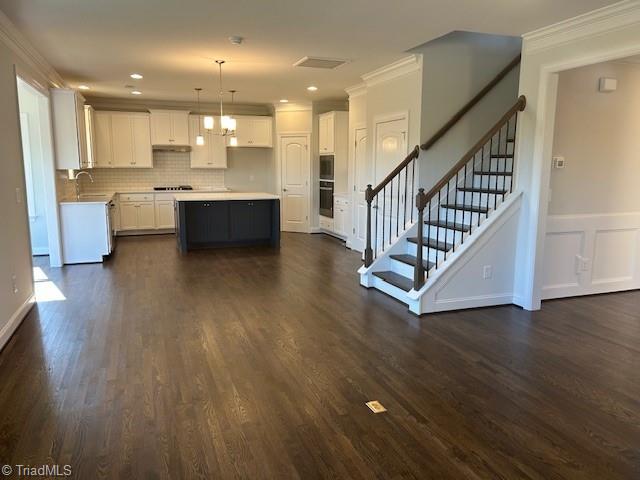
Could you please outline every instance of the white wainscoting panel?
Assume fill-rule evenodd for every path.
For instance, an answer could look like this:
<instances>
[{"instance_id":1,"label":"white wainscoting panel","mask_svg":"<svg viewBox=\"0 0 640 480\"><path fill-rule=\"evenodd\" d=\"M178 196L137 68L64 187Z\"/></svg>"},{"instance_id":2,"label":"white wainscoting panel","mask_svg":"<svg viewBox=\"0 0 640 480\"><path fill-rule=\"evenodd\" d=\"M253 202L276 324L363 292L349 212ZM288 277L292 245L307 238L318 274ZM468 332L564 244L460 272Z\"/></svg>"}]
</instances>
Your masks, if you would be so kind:
<instances>
[{"instance_id":1,"label":"white wainscoting panel","mask_svg":"<svg viewBox=\"0 0 640 480\"><path fill-rule=\"evenodd\" d=\"M640 212L626 213L583 215L548 216L544 260L544 280L542 298L547 299L627 290L640 288Z\"/></svg>"}]
</instances>

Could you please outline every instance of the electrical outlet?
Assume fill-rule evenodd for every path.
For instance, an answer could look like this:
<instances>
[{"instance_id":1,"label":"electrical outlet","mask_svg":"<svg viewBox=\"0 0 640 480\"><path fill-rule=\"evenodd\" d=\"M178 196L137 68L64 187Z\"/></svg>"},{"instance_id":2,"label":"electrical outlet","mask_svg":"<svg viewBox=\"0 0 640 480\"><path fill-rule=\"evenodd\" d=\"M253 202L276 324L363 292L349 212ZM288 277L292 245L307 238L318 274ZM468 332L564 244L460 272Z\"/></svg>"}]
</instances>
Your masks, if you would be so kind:
<instances>
[{"instance_id":1,"label":"electrical outlet","mask_svg":"<svg viewBox=\"0 0 640 480\"><path fill-rule=\"evenodd\" d=\"M12 278L13 292L15 294L17 294L19 291L17 284L17 277L14 273L11 278Z\"/></svg>"},{"instance_id":2,"label":"electrical outlet","mask_svg":"<svg viewBox=\"0 0 640 480\"><path fill-rule=\"evenodd\" d=\"M22 191L20 187L15 188L16 202L18 204L20 204L22 203Z\"/></svg>"},{"instance_id":3,"label":"electrical outlet","mask_svg":"<svg viewBox=\"0 0 640 480\"><path fill-rule=\"evenodd\" d=\"M492 267L491 265L487 265L483 267L483 279L487 280L492 278Z\"/></svg>"},{"instance_id":4,"label":"electrical outlet","mask_svg":"<svg viewBox=\"0 0 640 480\"><path fill-rule=\"evenodd\" d=\"M590 268L590 259L581 256L580 254L576 255L576 274L579 274L583 272L588 272Z\"/></svg>"}]
</instances>

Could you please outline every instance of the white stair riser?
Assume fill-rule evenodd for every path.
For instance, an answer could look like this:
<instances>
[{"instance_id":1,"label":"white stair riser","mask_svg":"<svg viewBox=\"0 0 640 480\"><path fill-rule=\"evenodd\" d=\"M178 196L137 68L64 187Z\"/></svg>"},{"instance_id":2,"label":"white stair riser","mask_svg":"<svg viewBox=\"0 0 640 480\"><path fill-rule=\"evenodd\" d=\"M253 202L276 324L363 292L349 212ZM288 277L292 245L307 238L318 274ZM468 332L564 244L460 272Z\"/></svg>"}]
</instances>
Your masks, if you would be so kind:
<instances>
[{"instance_id":1,"label":"white stair riser","mask_svg":"<svg viewBox=\"0 0 640 480\"><path fill-rule=\"evenodd\" d=\"M496 201L495 206L499 205L502 200L502 194L494 194L478 193L466 192L466 204L477 206L483 206L483 207L488 205L491 210L494 206L494 200ZM458 204L462 204L465 199L464 192L457 191L457 200Z\"/></svg>"},{"instance_id":2,"label":"white stair riser","mask_svg":"<svg viewBox=\"0 0 640 480\"><path fill-rule=\"evenodd\" d=\"M427 260L431 262L435 262L437 257L439 262L443 262L445 257L444 254L445 252L440 251L433 248L427 249L426 245L423 249L423 260ZM408 241L407 253L414 256L417 256L417 245Z\"/></svg>"},{"instance_id":3,"label":"white stair riser","mask_svg":"<svg viewBox=\"0 0 640 480\"><path fill-rule=\"evenodd\" d=\"M423 232L425 238L429 237L433 239L439 239L439 241L445 241L445 237L447 243L454 243L460 241L462 234L462 232L457 231L450 229L439 227L430 226L425 225Z\"/></svg>"},{"instance_id":4,"label":"white stair riser","mask_svg":"<svg viewBox=\"0 0 640 480\"><path fill-rule=\"evenodd\" d=\"M391 270L409 279L413 279L414 275L414 267L403 262L397 260L391 259Z\"/></svg>"},{"instance_id":5,"label":"white stair riser","mask_svg":"<svg viewBox=\"0 0 640 480\"><path fill-rule=\"evenodd\" d=\"M473 181L473 187L478 188L483 188L504 189L509 190L511 185L511 177L507 176L499 175L475 175Z\"/></svg>"},{"instance_id":6,"label":"white stair riser","mask_svg":"<svg viewBox=\"0 0 640 480\"><path fill-rule=\"evenodd\" d=\"M402 302L407 304L407 294L403 290L396 287L386 282L382 279L376 276L372 276L372 287L384 292Z\"/></svg>"},{"instance_id":7,"label":"white stair riser","mask_svg":"<svg viewBox=\"0 0 640 480\"><path fill-rule=\"evenodd\" d=\"M481 214L474 212L460 210L448 209L442 209L441 218L451 222L467 225L471 222L471 225L477 225L478 221L478 217L480 217L480 222L486 218L486 214Z\"/></svg>"}]
</instances>

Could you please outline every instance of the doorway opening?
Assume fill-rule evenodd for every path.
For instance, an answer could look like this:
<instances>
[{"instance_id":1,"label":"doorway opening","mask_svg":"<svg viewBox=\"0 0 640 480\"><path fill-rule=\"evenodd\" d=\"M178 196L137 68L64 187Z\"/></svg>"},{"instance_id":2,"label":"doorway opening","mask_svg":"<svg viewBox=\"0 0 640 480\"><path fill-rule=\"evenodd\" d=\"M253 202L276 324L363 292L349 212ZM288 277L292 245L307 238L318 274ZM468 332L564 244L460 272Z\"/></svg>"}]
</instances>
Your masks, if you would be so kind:
<instances>
[{"instance_id":1,"label":"doorway opening","mask_svg":"<svg viewBox=\"0 0 640 480\"><path fill-rule=\"evenodd\" d=\"M636 188L640 177L640 165L637 160L640 142L637 132L639 123L637 112L640 105L640 56L626 59L599 63L559 72L558 81L549 188L550 195L547 215L543 262L542 300L636 289L640 289L640 191Z\"/></svg>"},{"instance_id":2,"label":"doorway opening","mask_svg":"<svg viewBox=\"0 0 640 480\"><path fill-rule=\"evenodd\" d=\"M33 256L48 256L48 263L54 267L61 266L61 259L55 179L55 172L52 145L52 137L48 96L33 86L26 80L17 75L17 86L25 184L25 190L29 223L31 250Z\"/></svg>"}]
</instances>

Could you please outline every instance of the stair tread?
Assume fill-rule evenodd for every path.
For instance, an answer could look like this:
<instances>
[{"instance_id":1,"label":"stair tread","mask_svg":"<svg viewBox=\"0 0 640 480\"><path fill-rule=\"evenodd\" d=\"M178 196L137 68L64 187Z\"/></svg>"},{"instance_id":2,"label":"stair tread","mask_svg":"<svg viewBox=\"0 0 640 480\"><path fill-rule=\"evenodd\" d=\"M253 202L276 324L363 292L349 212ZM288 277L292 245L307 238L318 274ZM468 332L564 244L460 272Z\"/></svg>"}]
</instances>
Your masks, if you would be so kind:
<instances>
[{"instance_id":1,"label":"stair tread","mask_svg":"<svg viewBox=\"0 0 640 480\"><path fill-rule=\"evenodd\" d=\"M436 239L429 238L424 236L423 241L423 246L427 246L431 248L446 252L447 252L453 248L452 244L441 241L436 241ZM408 240L409 242L417 244L418 242L417 237L409 237Z\"/></svg>"},{"instance_id":2,"label":"stair tread","mask_svg":"<svg viewBox=\"0 0 640 480\"><path fill-rule=\"evenodd\" d=\"M500 189L492 189L472 187L458 187L458 191L464 192L479 193L500 194L504 194L508 192L508 190Z\"/></svg>"},{"instance_id":3,"label":"stair tread","mask_svg":"<svg viewBox=\"0 0 640 480\"><path fill-rule=\"evenodd\" d=\"M465 204L442 204L441 206L446 209L460 210L475 213L488 213L489 209L488 207L469 205L470 204L463 205Z\"/></svg>"},{"instance_id":4,"label":"stair tread","mask_svg":"<svg viewBox=\"0 0 640 480\"><path fill-rule=\"evenodd\" d=\"M491 154L491 158L498 159L509 159L514 158L514 154Z\"/></svg>"},{"instance_id":5,"label":"stair tread","mask_svg":"<svg viewBox=\"0 0 640 480\"><path fill-rule=\"evenodd\" d=\"M409 254L399 254L397 255L390 255L390 259L396 260L411 266L415 267L417 263L417 257ZM426 270L430 270L436 263L426 261L428 260L423 260L423 265Z\"/></svg>"},{"instance_id":6,"label":"stair tread","mask_svg":"<svg viewBox=\"0 0 640 480\"><path fill-rule=\"evenodd\" d=\"M486 175L505 176L512 176L514 172L504 172L488 170L477 170L473 172L476 175Z\"/></svg>"},{"instance_id":7,"label":"stair tread","mask_svg":"<svg viewBox=\"0 0 640 480\"><path fill-rule=\"evenodd\" d=\"M433 220L429 221L425 221L424 223L430 226L439 227L462 232L467 232L471 229L469 226L459 223L452 222L441 220Z\"/></svg>"},{"instance_id":8,"label":"stair tread","mask_svg":"<svg viewBox=\"0 0 640 480\"><path fill-rule=\"evenodd\" d=\"M406 292L408 292L413 289L413 280L403 276L395 272L391 271L379 271L377 272L373 272L373 275L398 288Z\"/></svg>"}]
</instances>

